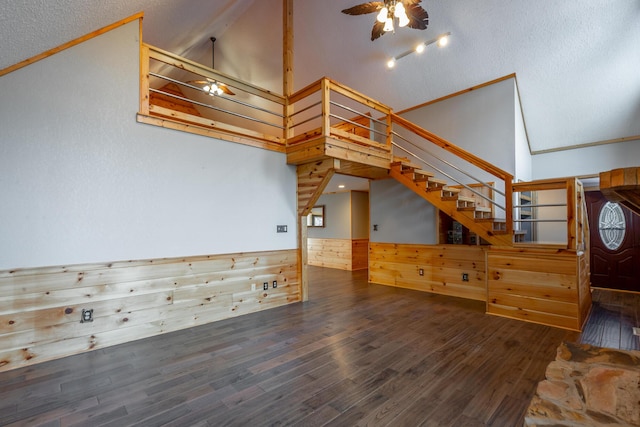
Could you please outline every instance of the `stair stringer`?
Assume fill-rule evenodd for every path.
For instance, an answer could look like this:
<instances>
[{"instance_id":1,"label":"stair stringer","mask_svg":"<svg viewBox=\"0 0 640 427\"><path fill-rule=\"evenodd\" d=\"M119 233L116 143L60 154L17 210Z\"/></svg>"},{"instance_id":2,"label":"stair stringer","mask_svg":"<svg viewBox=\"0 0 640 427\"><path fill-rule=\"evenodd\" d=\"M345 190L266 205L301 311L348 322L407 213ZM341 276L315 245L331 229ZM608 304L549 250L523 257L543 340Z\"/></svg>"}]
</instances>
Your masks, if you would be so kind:
<instances>
[{"instance_id":1,"label":"stair stringer","mask_svg":"<svg viewBox=\"0 0 640 427\"><path fill-rule=\"evenodd\" d=\"M513 237L508 234L500 234L494 233L492 229L493 223L485 221L476 222L473 211L458 210L457 201L453 200L442 200L441 191L428 191L424 183L416 182L407 174L403 174L400 167L392 166L389 172L389 175L421 197L426 200L476 234L483 239L493 245L500 246L513 246Z\"/></svg>"},{"instance_id":2,"label":"stair stringer","mask_svg":"<svg viewBox=\"0 0 640 427\"><path fill-rule=\"evenodd\" d=\"M340 161L337 159L326 159L319 161L305 164L297 166L297 192L298 214L301 217L308 215L313 207L320 197L336 170L340 168Z\"/></svg>"}]
</instances>

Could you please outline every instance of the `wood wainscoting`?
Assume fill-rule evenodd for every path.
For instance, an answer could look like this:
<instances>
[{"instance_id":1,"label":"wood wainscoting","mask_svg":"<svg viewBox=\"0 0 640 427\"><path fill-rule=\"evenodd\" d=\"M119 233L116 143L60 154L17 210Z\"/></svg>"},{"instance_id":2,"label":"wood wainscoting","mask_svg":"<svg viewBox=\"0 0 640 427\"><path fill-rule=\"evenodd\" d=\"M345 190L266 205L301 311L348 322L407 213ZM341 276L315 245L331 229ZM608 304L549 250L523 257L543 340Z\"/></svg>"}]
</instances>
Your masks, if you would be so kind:
<instances>
[{"instance_id":1,"label":"wood wainscoting","mask_svg":"<svg viewBox=\"0 0 640 427\"><path fill-rule=\"evenodd\" d=\"M485 249L480 246L456 245L426 245L382 243L370 243L369 260L369 282L431 292L439 294L459 297L482 301L486 301L486 274ZM467 280L462 280L465 273Z\"/></svg>"},{"instance_id":2,"label":"wood wainscoting","mask_svg":"<svg viewBox=\"0 0 640 427\"><path fill-rule=\"evenodd\" d=\"M588 316L591 305L591 296L587 254L578 255L573 251L546 249L492 248L487 252L488 274L488 290L487 313L568 329L580 331Z\"/></svg>"},{"instance_id":3,"label":"wood wainscoting","mask_svg":"<svg viewBox=\"0 0 640 427\"><path fill-rule=\"evenodd\" d=\"M356 270L366 269L368 265L368 239L332 239L308 238L308 264L310 265L351 271Z\"/></svg>"},{"instance_id":4,"label":"wood wainscoting","mask_svg":"<svg viewBox=\"0 0 640 427\"><path fill-rule=\"evenodd\" d=\"M517 248L462 245L428 245L377 243L370 243L369 263L369 282L483 301L487 301L487 313L572 330L580 331L588 316L591 305L588 258L587 254L578 255L575 251L535 248ZM465 273L468 281L462 280Z\"/></svg>"},{"instance_id":5,"label":"wood wainscoting","mask_svg":"<svg viewBox=\"0 0 640 427\"><path fill-rule=\"evenodd\" d=\"M0 271L0 372L40 362L208 323L219 320L300 301L301 297L297 272L297 250L275 251L117 262L106 264L81 265ZM93 321L80 323L82 310L92 310ZM262 289L266 282L268 290Z\"/></svg>"}]
</instances>

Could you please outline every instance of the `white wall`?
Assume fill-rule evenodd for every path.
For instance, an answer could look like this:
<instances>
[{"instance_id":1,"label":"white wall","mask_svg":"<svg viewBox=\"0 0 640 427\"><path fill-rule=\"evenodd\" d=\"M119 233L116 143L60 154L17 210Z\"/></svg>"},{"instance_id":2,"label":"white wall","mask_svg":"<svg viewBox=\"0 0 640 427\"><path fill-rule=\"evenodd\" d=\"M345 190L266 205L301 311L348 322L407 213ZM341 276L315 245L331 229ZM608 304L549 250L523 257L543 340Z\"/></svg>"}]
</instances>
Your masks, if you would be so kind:
<instances>
[{"instance_id":1,"label":"white wall","mask_svg":"<svg viewBox=\"0 0 640 427\"><path fill-rule=\"evenodd\" d=\"M640 140L589 147L533 155L533 179L540 179L571 176L584 176L596 174L618 168L640 166Z\"/></svg>"},{"instance_id":2,"label":"white wall","mask_svg":"<svg viewBox=\"0 0 640 427\"><path fill-rule=\"evenodd\" d=\"M324 194L316 201L316 206L321 205L325 205L324 214L324 227L308 227L308 238L339 239L351 239L351 197L349 192L342 192L344 193Z\"/></svg>"},{"instance_id":3,"label":"white wall","mask_svg":"<svg viewBox=\"0 0 640 427\"><path fill-rule=\"evenodd\" d=\"M369 239L369 193L361 191L352 191L351 194L352 219L351 230L351 239Z\"/></svg>"},{"instance_id":4,"label":"white wall","mask_svg":"<svg viewBox=\"0 0 640 427\"><path fill-rule=\"evenodd\" d=\"M438 239L437 224L437 211L435 207L398 182L392 179L371 181L370 188L370 242L418 244L436 244ZM375 224L378 228L377 232L373 230Z\"/></svg>"},{"instance_id":5,"label":"white wall","mask_svg":"<svg viewBox=\"0 0 640 427\"><path fill-rule=\"evenodd\" d=\"M514 140L515 136L514 105L515 87L513 78L488 86L404 113L403 117L444 138L456 145L490 162L509 173L514 174L515 168Z\"/></svg>"},{"instance_id":6,"label":"white wall","mask_svg":"<svg viewBox=\"0 0 640 427\"><path fill-rule=\"evenodd\" d=\"M217 37L216 46L216 68L228 74L278 94L283 94L283 62L282 57L283 49L282 0L259 0L252 3L233 23L230 27ZM206 56L204 64L209 64L211 58ZM297 31L304 31L302 27Z\"/></svg>"},{"instance_id":7,"label":"white wall","mask_svg":"<svg viewBox=\"0 0 640 427\"><path fill-rule=\"evenodd\" d=\"M532 165L532 157L526 131L525 123L523 115L516 83L513 80L514 86L514 111L515 125L514 129L515 133L514 138L515 146L514 144L515 170L514 177L516 181L531 181L533 176Z\"/></svg>"},{"instance_id":8,"label":"white wall","mask_svg":"<svg viewBox=\"0 0 640 427\"><path fill-rule=\"evenodd\" d=\"M0 194L3 200L0 215L0 269L178 256L286 249L296 248L295 168L286 166L284 155L240 145L137 123L135 117L138 107L138 23L134 22L0 78ZM277 224L288 224L289 233L276 234Z\"/></svg>"}]
</instances>

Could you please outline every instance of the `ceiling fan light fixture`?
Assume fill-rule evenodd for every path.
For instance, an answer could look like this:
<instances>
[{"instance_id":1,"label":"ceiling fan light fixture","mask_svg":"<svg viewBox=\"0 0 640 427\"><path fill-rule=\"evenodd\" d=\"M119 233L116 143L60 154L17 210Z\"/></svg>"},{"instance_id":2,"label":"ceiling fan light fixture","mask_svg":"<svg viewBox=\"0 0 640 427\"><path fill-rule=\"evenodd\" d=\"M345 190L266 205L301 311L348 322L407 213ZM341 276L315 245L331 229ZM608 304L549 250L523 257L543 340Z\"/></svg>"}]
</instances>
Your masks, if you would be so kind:
<instances>
[{"instance_id":1,"label":"ceiling fan light fixture","mask_svg":"<svg viewBox=\"0 0 640 427\"><path fill-rule=\"evenodd\" d=\"M410 21L406 13L406 10L403 3L401 1L396 3L394 10L394 16L398 19L398 23L399 27L404 27L408 25Z\"/></svg>"},{"instance_id":2,"label":"ceiling fan light fixture","mask_svg":"<svg viewBox=\"0 0 640 427\"><path fill-rule=\"evenodd\" d=\"M342 10L342 13L349 15L360 15L374 13L376 18L371 33L371 42L377 39L387 32L395 33L395 26L422 30L426 29L429 23L429 16L426 10L420 6L421 0L383 0L381 1L370 1L347 8Z\"/></svg>"},{"instance_id":3,"label":"ceiling fan light fixture","mask_svg":"<svg viewBox=\"0 0 640 427\"><path fill-rule=\"evenodd\" d=\"M202 90L209 95L212 96L220 95L224 93L224 90L215 82L210 82L210 83L203 86Z\"/></svg>"},{"instance_id":4,"label":"ceiling fan light fixture","mask_svg":"<svg viewBox=\"0 0 640 427\"><path fill-rule=\"evenodd\" d=\"M388 17L385 22L385 24L383 30L383 31L387 32L394 31L393 18L389 17Z\"/></svg>"}]
</instances>

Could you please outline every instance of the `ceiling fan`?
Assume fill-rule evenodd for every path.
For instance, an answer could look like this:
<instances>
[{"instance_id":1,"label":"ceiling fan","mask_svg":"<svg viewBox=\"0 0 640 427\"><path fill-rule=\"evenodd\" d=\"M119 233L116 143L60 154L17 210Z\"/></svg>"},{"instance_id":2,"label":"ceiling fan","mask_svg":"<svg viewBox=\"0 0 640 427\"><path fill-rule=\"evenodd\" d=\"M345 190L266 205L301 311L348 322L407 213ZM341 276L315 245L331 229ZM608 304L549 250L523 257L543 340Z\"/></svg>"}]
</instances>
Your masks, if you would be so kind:
<instances>
[{"instance_id":1,"label":"ceiling fan","mask_svg":"<svg viewBox=\"0 0 640 427\"><path fill-rule=\"evenodd\" d=\"M223 93L227 95L235 95L225 84L209 78L205 80L190 81L189 83L201 86L203 91L211 96L222 95ZM212 64L211 68L216 68L214 67L215 61L215 44L216 38L212 36L210 39L212 43Z\"/></svg>"},{"instance_id":2,"label":"ceiling fan","mask_svg":"<svg viewBox=\"0 0 640 427\"><path fill-rule=\"evenodd\" d=\"M386 0L382 1L375 1L364 3L341 11L349 15L359 15L377 12L378 14L371 33L371 41L375 40L387 32L395 32L394 21L397 21L399 27L407 26L411 28L423 30L427 28L428 22L428 12L419 5L422 0Z\"/></svg>"}]
</instances>

